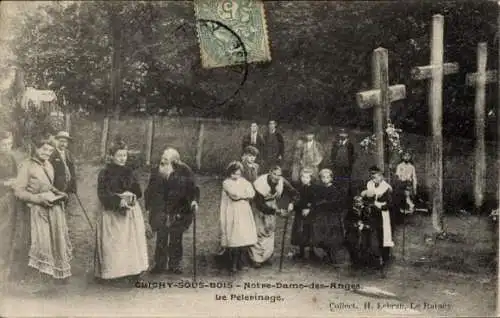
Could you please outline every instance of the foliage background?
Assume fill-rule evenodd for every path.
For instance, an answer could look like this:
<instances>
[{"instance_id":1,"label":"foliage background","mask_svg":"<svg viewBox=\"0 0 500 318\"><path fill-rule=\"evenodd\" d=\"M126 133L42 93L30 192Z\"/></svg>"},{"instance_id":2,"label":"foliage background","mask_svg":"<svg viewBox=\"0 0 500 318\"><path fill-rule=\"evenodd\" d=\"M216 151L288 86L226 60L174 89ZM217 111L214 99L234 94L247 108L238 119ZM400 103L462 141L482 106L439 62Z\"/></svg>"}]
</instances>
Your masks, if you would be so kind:
<instances>
[{"instance_id":1,"label":"foliage background","mask_svg":"<svg viewBox=\"0 0 500 318\"><path fill-rule=\"evenodd\" d=\"M372 111L358 109L355 103L355 93L371 87L371 56L373 49L382 46L389 50L390 84L401 83L407 85L407 99L393 104L392 119L398 127L421 134L427 134L427 82L410 80L411 67L429 64L429 40L432 15L438 13L445 16L445 61L460 63L460 74L444 77L444 135L473 137L473 119L474 89L464 86L466 73L475 71L477 42L487 41L489 46L488 69L497 69L498 41L496 35L497 4L493 1L471 1L265 1L265 6L272 57L271 63L250 65L248 78L236 98L219 106L215 104L237 89L242 71L236 68L206 70L201 68L196 32L193 3L184 1L122 2L118 1L42 2L36 10L21 12L9 32L11 36L3 41L13 51L13 62L25 70L27 85L43 89L54 89L67 100L70 110L97 113L116 111L129 114L143 112L265 121L271 116L283 123L302 124L344 125L356 128L371 128ZM487 85L488 139L495 139L496 133L497 85ZM111 96L111 68L117 70L117 99Z\"/></svg>"}]
</instances>

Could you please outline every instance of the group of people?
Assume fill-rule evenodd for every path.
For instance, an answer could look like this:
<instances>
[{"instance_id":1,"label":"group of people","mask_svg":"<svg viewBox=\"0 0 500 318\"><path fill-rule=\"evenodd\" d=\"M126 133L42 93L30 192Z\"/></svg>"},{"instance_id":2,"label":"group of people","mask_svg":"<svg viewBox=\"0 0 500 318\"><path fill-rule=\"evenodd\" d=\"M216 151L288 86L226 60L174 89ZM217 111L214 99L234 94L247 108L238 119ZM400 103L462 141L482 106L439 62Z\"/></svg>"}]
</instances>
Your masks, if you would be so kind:
<instances>
[{"instance_id":1,"label":"group of people","mask_svg":"<svg viewBox=\"0 0 500 318\"><path fill-rule=\"evenodd\" d=\"M234 272L249 266L260 267L271 262L275 247L276 217L294 215L291 243L297 247L295 258L305 258L308 249L310 257L322 258L335 263L337 251L344 246L348 247L353 263L361 264L366 255L380 259L380 265L387 262L390 248L394 245L392 238L394 205L406 213L414 208L412 201L417 185L415 170L408 153L403 158L403 162L396 168L396 205L392 197L392 186L383 180L383 172L373 166L365 189L357 196L351 196L351 177L354 158L354 148L345 131L340 131L339 138L332 146L330 167L322 166L323 151L310 132L296 147L290 182L283 176L284 138L277 130L276 121L269 121L269 131L261 137L256 124L252 124L250 133L243 140L243 154L240 161L233 161L227 166L220 204L220 250L216 253L227 261L229 271ZM152 168L144 193L132 168L127 165L128 149L125 142L118 140L109 148L109 161L98 174L96 194L99 200L99 208L97 212L94 271L97 282L116 284L129 283L148 270L153 274L169 273L182 274L183 234L191 225L200 200L200 190L196 183L193 171L184 163L175 149L169 147L163 151L159 165ZM0 133L0 218L0 232L4 238L0 246L0 279L21 281L31 268L39 279L36 290L44 292L67 282L71 274L72 247L66 216L78 197L75 161L68 149L71 137L65 130L49 136L35 136L30 157L18 165L12 153L13 139L12 133L5 131ZM150 264L147 251L147 242L155 233L156 237L154 264ZM143 197L145 205L144 211L138 201Z\"/></svg>"},{"instance_id":2,"label":"group of people","mask_svg":"<svg viewBox=\"0 0 500 318\"><path fill-rule=\"evenodd\" d=\"M413 201L417 190L417 181L415 168L411 162L411 155L407 152L403 154L401 163L395 168L395 189L384 180L384 172L374 166L370 168L369 177L363 189L354 196L351 181L355 155L354 147L345 130L341 130L332 145L329 165L324 163L324 149L315 139L314 132L309 132L296 143L291 170L291 183L284 178L281 166L284 156L284 137L276 130L276 121L270 120L268 132L259 134L257 123L251 123L250 132L242 138L243 154L241 160L232 162L228 165L224 182L220 207L221 247L218 256L225 256L230 271L234 272L249 266L259 267L269 262L275 247L276 216L287 216L293 213L291 244L297 247L294 259L305 259L308 250L309 258L325 260L330 263L337 263L337 252L346 246L354 267L369 264L383 268L390 258L390 248L394 246L393 230L401 215L413 213L415 205ZM279 207L283 193L288 193L288 209ZM263 165L264 173L259 172Z\"/></svg>"},{"instance_id":3,"label":"group of people","mask_svg":"<svg viewBox=\"0 0 500 318\"><path fill-rule=\"evenodd\" d=\"M76 193L75 169L73 158L67 149L70 138L66 132L59 132L50 139L39 136L32 143L32 156L23 162L19 167L12 152L13 136L10 131L2 131L0 135L0 156L1 184L2 190L0 202L1 218L0 223L3 239L0 245L1 271L1 278L5 287L5 282L9 280L23 281L28 275L28 268L34 269L38 274L39 291L48 286L66 283L71 274L72 247L69 236L65 211L69 201L69 194Z\"/></svg>"},{"instance_id":4,"label":"group of people","mask_svg":"<svg viewBox=\"0 0 500 318\"><path fill-rule=\"evenodd\" d=\"M96 194L99 200L95 236L94 274L98 283L130 286L145 272L151 269L152 273L170 272L177 274L182 273L182 235L189 226L198 207L199 189L196 185L194 175L190 168L181 161L179 153L175 149L167 148L162 154L160 164L151 171L149 183L144 193L146 211L142 210L139 199L144 195L139 182L131 167L127 166L128 150L125 142L118 140L109 148L109 161L98 174ZM0 173L2 193L0 199L0 232L4 238L0 245L0 265L2 286L8 286L7 281L26 282L30 290L36 293L54 292L58 286L66 284L71 275L72 246L67 223L67 210L78 201L75 163L67 148L71 138L67 132L61 131L54 135L36 136L32 143L31 157L18 165L12 153L13 137L10 132L1 132L0 137ZM148 256L147 241L156 232L155 266L151 268Z\"/></svg>"}]
</instances>

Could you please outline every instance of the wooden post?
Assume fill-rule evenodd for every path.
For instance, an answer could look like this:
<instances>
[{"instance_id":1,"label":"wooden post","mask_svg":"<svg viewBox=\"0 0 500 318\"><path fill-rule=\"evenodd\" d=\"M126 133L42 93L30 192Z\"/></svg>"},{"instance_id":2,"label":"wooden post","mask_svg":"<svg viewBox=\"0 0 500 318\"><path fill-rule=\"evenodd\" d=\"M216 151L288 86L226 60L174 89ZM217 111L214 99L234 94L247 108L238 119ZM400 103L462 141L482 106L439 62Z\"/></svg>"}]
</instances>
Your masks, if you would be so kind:
<instances>
[{"instance_id":1,"label":"wooden post","mask_svg":"<svg viewBox=\"0 0 500 318\"><path fill-rule=\"evenodd\" d=\"M435 231L439 233L443 232L442 220L443 206L443 195L442 191L443 179L443 154L442 147L443 143L442 130L442 83L444 75L453 74L458 72L459 67L457 63L443 63L444 50L443 47L444 22L443 16L438 14L433 16L433 21L431 35L431 58L430 65L417 67L412 70L412 75L414 79L419 80L430 79L428 103L430 108L430 115L432 135L432 142L430 152L431 172L427 170L427 178L432 181L430 191L432 198L432 220Z\"/></svg>"},{"instance_id":2,"label":"wooden post","mask_svg":"<svg viewBox=\"0 0 500 318\"><path fill-rule=\"evenodd\" d=\"M200 118L199 120L199 130L197 145L196 159L196 163L198 171L202 170L201 169L202 159L203 146L204 138L204 124L202 120Z\"/></svg>"},{"instance_id":3,"label":"wooden post","mask_svg":"<svg viewBox=\"0 0 500 318\"><path fill-rule=\"evenodd\" d=\"M151 115L148 119L147 124L147 134L146 145L145 158L146 164L148 167L151 163L152 148L154 135L154 123L155 117Z\"/></svg>"},{"instance_id":4,"label":"wooden post","mask_svg":"<svg viewBox=\"0 0 500 318\"><path fill-rule=\"evenodd\" d=\"M385 156L384 141L385 129L384 118L388 118L390 114L390 106L391 102L406 98L406 90L405 85L398 84L398 85L389 86L388 69L388 51L384 48L378 48L374 50L372 58L372 78L374 89L367 91L357 93L357 103L360 108L364 109L373 107L374 111L373 119L374 121L374 132L376 136L376 163L379 168L385 170Z\"/></svg>"},{"instance_id":5,"label":"wooden post","mask_svg":"<svg viewBox=\"0 0 500 318\"><path fill-rule=\"evenodd\" d=\"M385 153L384 148L385 144L384 131L384 108L387 102L388 87L388 77L387 70L388 64L384 63L384 58L388 60L388 53L386 49L378 48L374 52L372 58L372 83L374 88L380 90L380 102L378 105L374 105L373 124L374 131L376 138L376 164L383 172L385 169ZM382 68L384 68L386 72L383 71Z\"/></svg>"},{"instance_id":6,"label":"wooden post","mask_svg":"<svg viewBox=\"0 0 500 318\"><path fill-rule=\"evenodd\" d=\"M487 63L487 43L482 42L478 43L477 52L477 72L475 73L467 74L466 81L466 86L475 86L476 90L475 103L475 151L474 184L474 196L476 213L478 213L483 203L486 183L485 126L485 106L486 84L497 82L497 70L486 71Z\"/></svg>"},{"instance_id":7,"label":"wooden post","mask_svg":"<svg viewBox=\"0 0 500 318\"><path fill-rule=\"evenodd\" d=\"M65 131L70 132L71 130L71 114L69 113L65 113Z\"/></svg>"},{"instance_id":8,"label":"wooden post","mask_svg":"<svg viewBox=\"0 0 500 318\"><path fill-rule=\"evenodd\" d=\"M105 159L107 154L107 143L109 135L109 116L106 115L104 118L103 125L102 133L101 138L101 148L100 150L102 159Z\"/></svg>"}]
</instances>

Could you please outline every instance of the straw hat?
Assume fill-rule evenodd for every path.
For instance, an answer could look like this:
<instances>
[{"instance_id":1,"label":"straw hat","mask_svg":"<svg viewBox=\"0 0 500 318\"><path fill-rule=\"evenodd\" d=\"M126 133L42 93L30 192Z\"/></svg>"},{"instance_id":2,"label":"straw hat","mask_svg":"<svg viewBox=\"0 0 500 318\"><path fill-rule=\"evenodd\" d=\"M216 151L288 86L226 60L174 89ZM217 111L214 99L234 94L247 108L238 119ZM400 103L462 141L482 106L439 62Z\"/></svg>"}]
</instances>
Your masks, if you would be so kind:
<instances>
[{"instance_id":1,"label":"straw hat","mask_svg":"<svg viewBox=\"0 0 500 318\"><path fill-rule=\"evenodd\" d=\"M72 139L69 134L68 132L64 131L60 131L56 134L55 139L59 140L57 139L63 139L72 140Z\"/></svg>"}]
</instances>

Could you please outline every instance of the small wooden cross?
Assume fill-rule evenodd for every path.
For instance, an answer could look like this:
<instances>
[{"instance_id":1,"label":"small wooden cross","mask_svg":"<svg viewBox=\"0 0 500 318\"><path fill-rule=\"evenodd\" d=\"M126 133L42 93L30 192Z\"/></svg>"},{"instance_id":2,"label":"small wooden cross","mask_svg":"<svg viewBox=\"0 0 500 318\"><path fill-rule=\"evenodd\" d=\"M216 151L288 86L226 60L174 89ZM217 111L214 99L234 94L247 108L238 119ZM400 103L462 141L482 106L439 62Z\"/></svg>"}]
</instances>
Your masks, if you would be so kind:
<instances>
[{"instance_id":1,"label":"small wooden cross","mask_svg":"<svg viewBox=\"0 0 500 318\"><path fill-rule=\"evenodd\" d=\"M431 54L430 65L417 67L412 70L412 75L413 79L418 80L430 79L429 88L428 102L430 109L430 115L432 134L432 148L427 152L429 156L426 161L427 182L432 195L433 219L433 223L434 229L438 232L443 232L442 223L443 199L442 193L443 175L442 150L443 146L442 127L442 94L443 76L457 73L460 66L456 63L443 63L444 55L443 40L444 42L444 17L438 14L433 16L433 21L431 35Z\"/></svg>"},{"instance_id":2,"label":"small wooden cross","mask_svg":"<svg viewBox=\"0 0 500 318\"><path fill-rule=\"evenodd\" d=\"M487 43L482 42L477 45L477 73L470 73L466 75L466 85L471 86L476 88L475 103L475 154L474 185L474 196L476 212L481 208L484 198L484 193L486 182L486 165L485 142L485 106L486 84L495 83L498 79L498 75L496 70L486 70L487 64Z\"/></svg>"},{"instance_id":3,"label":"small wooden cross","mask_svg":"<svg viewBox=\"0 0 500 318\"><path fill-rule=\"evenodd\" d=\"M376 138L376 163L379 168L385 170L384 149L384 131L385 127L384 123L390 121L390 106L392 102L406 98L406 86L401 84L389 86L388 67L388 50L384 48L378 48L374 50L372 58L372 80L374 89L357 93L356 98L358 106L363 109L374 107L374 131ZM384 119L385 112L385 121Z\"/></svg>"}]
</instances>

